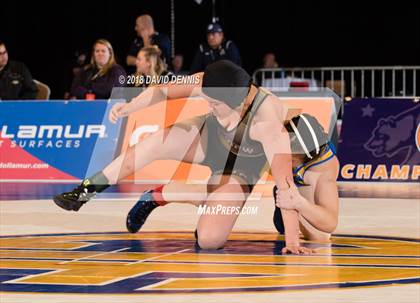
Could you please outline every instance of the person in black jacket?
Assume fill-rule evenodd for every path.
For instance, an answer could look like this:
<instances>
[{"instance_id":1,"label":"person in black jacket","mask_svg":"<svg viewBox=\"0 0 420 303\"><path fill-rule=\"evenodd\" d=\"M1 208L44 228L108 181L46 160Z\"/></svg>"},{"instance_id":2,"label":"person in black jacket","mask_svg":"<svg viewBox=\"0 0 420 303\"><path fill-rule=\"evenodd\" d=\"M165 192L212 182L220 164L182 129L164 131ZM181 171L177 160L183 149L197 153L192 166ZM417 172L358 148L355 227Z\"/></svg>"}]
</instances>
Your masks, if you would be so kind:
<instances>
[{"instance_id":1,"label":"person in black jacket","mask_svg":"<svg viewBox=\"0 0 420 303\"><path fill-rule=\"evenodd\" d=\"M0 41L0 100L11 100L34 99L36 98L37 88L28 69L24 63L16 61L12 61L8 59L8 53L4 42Z\"/></svg>"},{"instance_id":2,"label":"person in black jacket","mask_svg":"<svg viewBox=\"0 0 420 303\"><path fill-rule=\"evenodd\" d=\"M241 59L239 51L237 47L232 40L225 40L223 30L221 26L217 23L210 23L207 28L207 43L203 44L200 44L199 48L196 53L191 66L190 72L193 73L204 71L207 66L212 63L221 60L229 60L236 64L236 65L241 66Z\"/></svg>"},{"instance_id":3,"label":"person in black jacket","mask_svg":"<svg viewBox=\"0 0 420 303\"><path fill-rule=\"evenodd\" d=\"M154 23L152 17L149 15L141 15L136 19L135 28L137 35L133 41L127 54L126 63L129 68L129 72L134 72L136 63L136 59L139 51L144 47L149 47L155 45L161 50L162 54L161 53L162 58L168 66L171 62L171 43L169 38L166 34L157 32L154 27Z\"/></svg>"},{"instance_id":4,"label":"person in black jacket","mask_svg":"<svg viewBox=\"0 0 420 303\"><path fill-rule=\"evenodd\" d=\"M92 53L91 63L85 67L73 81L70 91L71 98L82 99L106 99L110 98L113 87L121 87L125 82L126 73L123 68L119 65L116 62L112 46L108 40L100 39L95 42Z\"/></svg>"}]
</instances>

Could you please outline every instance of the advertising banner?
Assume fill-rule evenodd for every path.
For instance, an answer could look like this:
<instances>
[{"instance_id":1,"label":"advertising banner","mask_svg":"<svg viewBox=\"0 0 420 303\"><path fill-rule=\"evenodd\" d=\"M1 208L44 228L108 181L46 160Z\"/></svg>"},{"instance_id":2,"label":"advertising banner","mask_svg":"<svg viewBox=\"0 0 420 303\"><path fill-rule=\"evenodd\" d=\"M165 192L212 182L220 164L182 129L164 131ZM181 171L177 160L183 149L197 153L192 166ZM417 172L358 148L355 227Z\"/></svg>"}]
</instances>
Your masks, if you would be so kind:
<instances>
[{"instance_id":1,"label":"advertising banner","mask_svg":"<svg viewBox=\"0 0 420 303\"><path fill-rule=\"evenodd\" d=\"M108 112L115 101L52 101L14 101L0 102L0 180L25 180L29 181L44 180L71 181L83 178L96 172L113 159L117 146L121 123L113 124L108 121Z\"/></svg>"},{"instance_id":2,"label":"advertising banner","mask_svg":"<svg viewBox=\"0 0 420 303\"><path fill-rule=\"evenodd\" d=\"M389 99L374 98L370 99L353 99L345 104L341 136L338 152L338 157L340 161L340 181L389 182L418 182L420 174L420 103L412 99Z\"/></svg>"}]
</instances>

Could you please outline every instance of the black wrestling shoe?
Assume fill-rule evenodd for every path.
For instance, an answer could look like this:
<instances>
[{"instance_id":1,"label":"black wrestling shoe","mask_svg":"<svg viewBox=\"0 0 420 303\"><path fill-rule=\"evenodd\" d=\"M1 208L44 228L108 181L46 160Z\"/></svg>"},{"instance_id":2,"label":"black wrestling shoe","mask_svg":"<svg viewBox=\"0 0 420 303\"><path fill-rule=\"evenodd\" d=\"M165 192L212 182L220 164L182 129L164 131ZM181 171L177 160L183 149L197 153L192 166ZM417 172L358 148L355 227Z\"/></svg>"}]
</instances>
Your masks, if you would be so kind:
<instances>
[{"instance_id":1,"label":"black wrestling shoe","mask_svg":"<svg viewBox=\"0 0 420 303\"><path fill-rule=\"evenodd\" d=\"M54 197L53 199L56 205L64 209L69 211L73 210L74 211L78 211L82 205L89 201L93 197L96 195L96 192L89 192L87 187L80 185L71 191L63 193Z\"/></svg>"},{"instance_id":2,"label":"black wrestling shoe","mask_svg":"<svg viewBox=\"0 0 420 303\"><path fill-rule=\"evenodd\" d=\"M129 212L127 216L126 223L127 230L131 233L137 233L144 224L147 218L154 209L159 206L154 199L152 194L154 190L150 190L143 193L138 201L134 206Z\"/></svg>"},{"instance_id":3,"label":"black wrestling shoe","mask_svg":"<svg viewBox=\"0 0 420 303\"><path fill-rule=\"evenodd\" d=\"M275 226L275 227L280 234L284 234L285 232L284 224L283 219L281 213L281 211L279 207L275 206L275 208L273 216L273 222ZM278 186L274 186L273 189L273 193L274 201L276 204L277 187Z\"/></svg>"}]
</instances>

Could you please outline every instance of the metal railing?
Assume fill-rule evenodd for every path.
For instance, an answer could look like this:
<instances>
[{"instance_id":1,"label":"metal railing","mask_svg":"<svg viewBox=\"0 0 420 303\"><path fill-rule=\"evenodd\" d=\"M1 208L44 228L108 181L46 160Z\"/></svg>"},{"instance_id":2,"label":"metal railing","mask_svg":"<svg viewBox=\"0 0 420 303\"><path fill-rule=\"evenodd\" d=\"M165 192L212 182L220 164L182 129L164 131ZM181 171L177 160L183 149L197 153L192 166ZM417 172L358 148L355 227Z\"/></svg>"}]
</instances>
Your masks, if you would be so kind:
<instances>
[{"instance_id":1,"label":"metal railing","mask_svg":"<svg viewBox=\"0 0 420 303\"><path fill-rule=\"evenodd\" d=\"M253 74L253 80L257 83L267 88L289 87L290 83L303 82L307 82L308 86L313 89L317 87L327 87L333 90L342 97L414 97L419 95L418 87L420 87L420 66L375 66L373 67L320 67L288 68L258 69Z\"/></svg>"}]
</instances>

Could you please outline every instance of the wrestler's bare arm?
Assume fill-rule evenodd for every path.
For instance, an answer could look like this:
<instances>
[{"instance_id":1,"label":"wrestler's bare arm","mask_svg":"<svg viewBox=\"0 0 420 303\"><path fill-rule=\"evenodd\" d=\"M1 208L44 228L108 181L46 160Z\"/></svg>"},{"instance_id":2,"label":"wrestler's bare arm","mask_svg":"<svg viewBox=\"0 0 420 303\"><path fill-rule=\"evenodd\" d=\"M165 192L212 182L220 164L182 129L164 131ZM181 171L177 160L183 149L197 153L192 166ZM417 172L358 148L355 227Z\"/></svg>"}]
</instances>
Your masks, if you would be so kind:
<instances>
[{"instance_id":1,"label":"wrestler's bare arm","mask_svg":"<svg viewBox=\"0 0 420 303\"><path fill-rule=\"evenodd\" d=\"M298 203L297 208L298 212L312 225L319 230L328 233L332 233L336 228L338 221L338 211L339 207L338 189L336 181L337 173L334 169L329 169L328 171L321 173L319 178L315 186L314 199L315 203L312 203L304 198ZM329 163L328 166L338 166L334 163Z\"/></svg>"},{"instance_id":2,"label":"wrestler's bare arm","mask_svg":"<svg viewBox=\"0 0 420 303\"><path fill-rule=\"evenodd\" d=\"M110 116L110 120L116 120L111 118L118 118L126 116L143 108L145 108L160 102L172 99L185 98L201 95L201 86L203 73L198 73L190 76L196 78L195 84L174 84L158 85L150 87L145 90L136 97L132 99L129 103L121 103L115 104Z\"/></svg>"},{"instance_id":3,"label":"wrestler's bare arm","mask_svg":"<svg viewBox=\"0 0 420 303\"><path fill-rule=\"evenodd\" d=\"M289 136L287 132L284 128L284 123L283 119L284 115L282 107L278 100L275 96L269 96L261 105L256 114L254 122L251 127L250 134L251 138L258 141L262 144L268 161L270 165L273 177L279 189L284 190L288 189L286 178L292 179L292 168L290 144ZM282 210L283 219L285 224L285 232L286 246L290 247L299 246L299 232L298 213L294 210Z\"/></svg>"},{"instance_id":4,"label":"wrestler's bare arm","mask_svg":"<svg viewBox=\"0 0 420 303\"><path fill-rule=\"evenodd\" d=\"M272 170L273 176L279 188L287 188L285 180L286 176L292 177L292 170L291 157L290 142L288 134L284 127L283 115L283 108L275 96L268 96L259 108L252 122L250 133L251 138L262 143L268 161Z\"/></svg>"}]
</instances>

